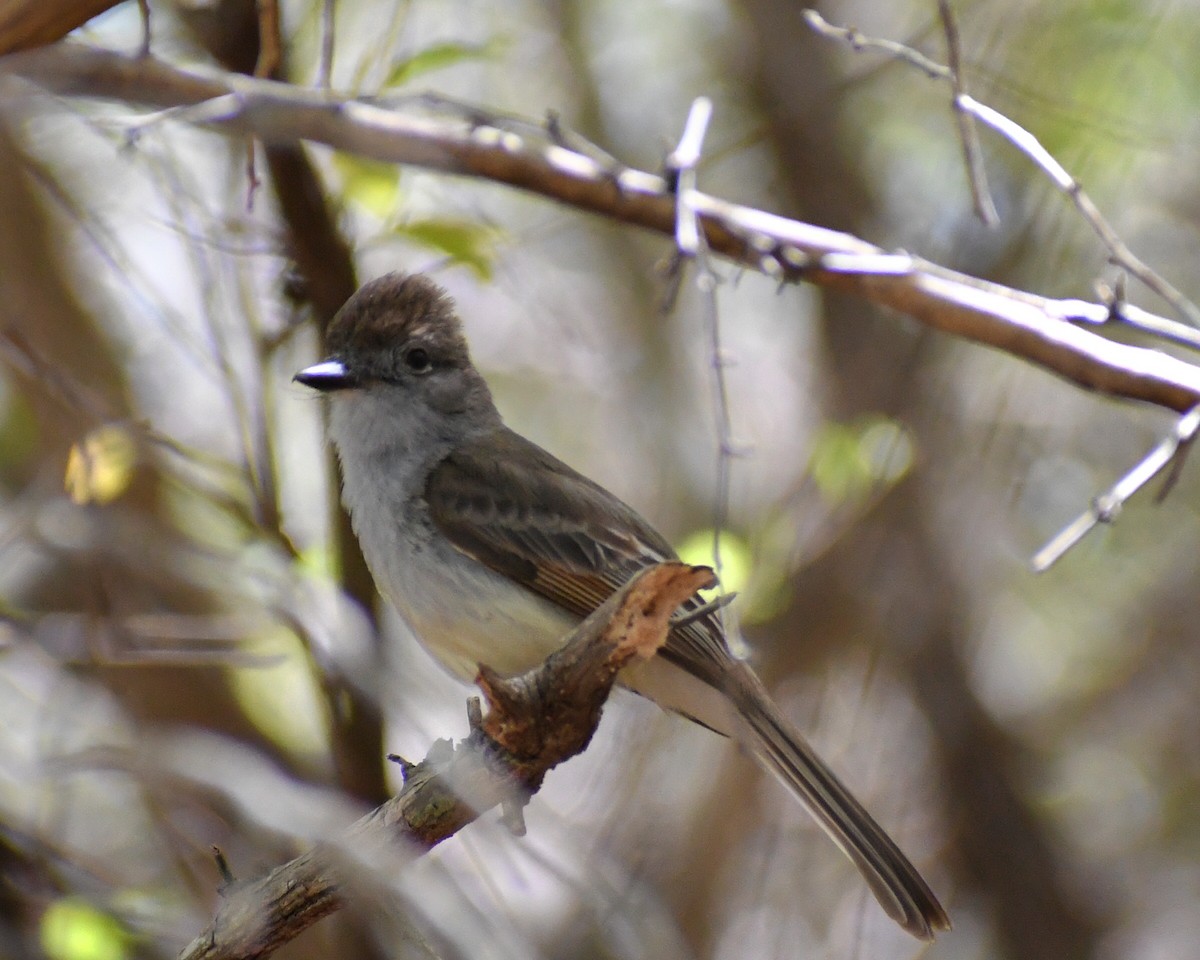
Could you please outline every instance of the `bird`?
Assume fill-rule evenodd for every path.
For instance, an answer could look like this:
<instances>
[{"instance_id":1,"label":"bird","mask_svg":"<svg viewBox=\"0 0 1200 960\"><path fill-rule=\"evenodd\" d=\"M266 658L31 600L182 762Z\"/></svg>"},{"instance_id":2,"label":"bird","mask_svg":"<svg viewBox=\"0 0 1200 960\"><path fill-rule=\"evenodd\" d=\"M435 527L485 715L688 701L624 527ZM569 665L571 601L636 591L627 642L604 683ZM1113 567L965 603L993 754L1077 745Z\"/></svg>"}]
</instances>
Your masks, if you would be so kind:
<instances>
[{"instance_id":1,"label":"bird","mask_svg":"<svg viewBox=\"0 0 1200 960\"><path fill-rule=\"evenodd\" d=\"M425 648L449 671L470 683L482 663L505 674L527 671L553 653L577 624L644 567L678 557L666 539L621 499L505 425L485 381L474 365L453 300L426 274L392 272L368 282L349 298L326 329L327 358L296 373L295 379L329 398L328 432L340 464L343 501L377 586ZM911 935L927 941L951 926L948 915L922 875L778 708L748 662L732 653L715 611L701 608L674 626L658 655L623 670L618 682L663 707L733 739L796 797L860 872L885 913Z\"/></svg>"}]
</instances>

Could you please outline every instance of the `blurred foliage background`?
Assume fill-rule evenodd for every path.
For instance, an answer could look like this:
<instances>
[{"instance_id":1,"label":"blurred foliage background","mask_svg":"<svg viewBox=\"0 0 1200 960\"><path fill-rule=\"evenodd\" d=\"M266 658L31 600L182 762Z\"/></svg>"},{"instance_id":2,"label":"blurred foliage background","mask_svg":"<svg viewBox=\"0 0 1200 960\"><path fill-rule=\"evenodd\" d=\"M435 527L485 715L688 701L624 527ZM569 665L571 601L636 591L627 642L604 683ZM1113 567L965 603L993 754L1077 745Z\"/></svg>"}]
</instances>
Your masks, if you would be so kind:
<instances>
[{"instance_id":1,"label":"blurred foliage background","mask_svg":"<svg viewBox=\"0 0 1200 960\"><path fill-rule=\"evenodd\" d=\"M703 304L690 289L664 312L666 242L499 187L372 163L324 149L257 151L258 190L249 185L246 142L164 121L127 146L120 130L132 107L55 98L8 80L0 84L0 746L0 956L95 960L174 955L213 915L219 878L209 848L219 845L239 877L254 877L350 821L397 784L382 755L422 756L435 738L464 735L466 688L442 675L379 603L338 511L320 404L289 377L320 354L319 329L359 279L394 269L432 271L457 297L478 362L510 423L632 503L697 560L712 542L717 440ZM737 443L725 557L742 593L738 610L762 673L783 705L932 879L956 928L927 949L888 925L851 869L790 800L726 742L618 693L589 752L555 773L528 812L529 836L517 840L489 817L284 949L285 957L730 957L1179 958L1200 943L1200 721L1194 464L1163 505L1144 496L1045 575L1032 575L1027 559L1169 428L1168 414L1087 395L1000 353L958 343L854 300L721 267L719 301ZM989 231L973 219L948 90L903 65L814 36L787 0L338 2L334 86L349 92L437 93L539 120L549 111L629 165L657 168L698 94L716 101L700 187L1040 294L1091 297L1095 280L1113 281L1102 250L1070 205L1004 142L982 135L1002 225ZM1084 184L1134 250L1196 299L1200 7L1186 0L956 2L971 92L1032 130ZM249 72L259 51L253 0L153 1L155 56ZM933 2L822 3L825 18L945 56ZM317 76L321 4L284 0L284 78L308 84ZM136 6L127 2L75 32L74 40L134 51L140 38Z\"/></svg>"}]
</instances>

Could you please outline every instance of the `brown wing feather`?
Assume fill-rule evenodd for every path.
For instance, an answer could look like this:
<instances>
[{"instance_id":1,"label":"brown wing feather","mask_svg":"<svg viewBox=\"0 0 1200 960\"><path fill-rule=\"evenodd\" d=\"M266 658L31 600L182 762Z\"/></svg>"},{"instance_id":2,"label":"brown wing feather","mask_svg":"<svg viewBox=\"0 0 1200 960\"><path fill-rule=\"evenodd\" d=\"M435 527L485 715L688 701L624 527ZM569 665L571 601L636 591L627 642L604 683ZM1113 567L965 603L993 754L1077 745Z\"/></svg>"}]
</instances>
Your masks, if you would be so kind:
<instances>
[{"instance_id":1,"label":"brown wing feather","mask_svg":"<svg viewBox=\"0 0 1200 960\"><path fill-rule=\"evenodd\" d=\"M587 615L645 566L677 556L668 543L630 507L531 442L504 427L448 456L432 472L425 491L434 523L456 548L581 618ZM703 619L671 634L662 653L704 681L718 685L730 656L715 620Z\"/></svg>"}]
</instances>

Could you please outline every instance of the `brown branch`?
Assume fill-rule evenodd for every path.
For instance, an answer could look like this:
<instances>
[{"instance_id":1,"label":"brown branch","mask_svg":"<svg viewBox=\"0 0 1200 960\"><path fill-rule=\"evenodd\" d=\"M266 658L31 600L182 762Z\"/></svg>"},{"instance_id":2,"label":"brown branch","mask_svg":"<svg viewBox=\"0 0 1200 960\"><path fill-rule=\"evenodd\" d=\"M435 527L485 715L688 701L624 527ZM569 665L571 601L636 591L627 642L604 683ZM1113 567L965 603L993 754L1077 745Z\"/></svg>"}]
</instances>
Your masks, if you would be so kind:
<instances>
[{"instance_id":1,"label":"brown branch","mask_svg":"<svg viewBox=\"0 0 1200 960\"><path fill-rule=\"evenodd\" d=\"M960 38L956 19L949 0L938 0L938 7L947 47L947 56L954 92L952 103L958 128L968 180L977 217L988 227L999 224L999 217L989 188L977 131L972 118L961 106L961 99L967 95L967 87L962 65Z\"/></svg>"},{"instance_id":2,"label":"brown branch","mask_svg":"<svg viewBox=\"0 0 1200 960\"><path fill-rule=\"evenodd\" d=\"M0 54L31 48L54 42L100 13L116 5L120 0L32 0L0 0Z\"/></svg>"},{"instance_id":3,"label":"brown branch","mask_svg":"<svg viewBox=\"0 0 1200 960\"><path fill-rule=\"evenodd\" d=\"M322 0L321 23L321 44L317 75L317 86L328 89L331 85L335 47L336 25L336 14L334 0Z\"/></svg>"},{"instance_id":4,"label":"brown branch","mask_svg":"<svg viewBox=\"0 0 1200 960\"><path fill-rule=\"evenodd\" d=\"M253 75L260 78L278 78L283 57L278 0L257 0L259 28L259 54Z\"/></svg>"},{"instance_id":5,"label":"brown branch","mask_svg":"<svg viewBox=\"0 0 1200 960\"><path fill-rule=\"evenodd\" d=\"M212 925L182 951L181 960L262 957L295 937L307 927L345 904L347 883L364 861L385 852L388 861L421 855L496 805L516 812L540 786L548 770L586 749L617 674L626 664L653 656L666 637L670 619L684 599L716 583L711 569L672 562L645 569L573 631L565 646L528 674L506 679L481 665L478 681L490 706L486 717L458 744L440 740L420 764L405 767L405 785L401 793L354 824L339 841L323 844L271 872L266 878L228 887Z\"/></svg>"},{"instance_id":6,"label":"brown branch","mask_svg":"<svg viewBox=\"0 0 1200 960\"><path fill-rule=\"evenodd\" d=\"M319 142L365 156L504 183L672 237L676 223L675 197L664 177L626 168L614 168L550 141L519 135L498 119L431 116L414 108L403 112L373 103L230 74L191 74L150 58L135 60L108 52L63 45L0 59L0 72L22 76L58 94L89 96L186 109L172 113L177 119L255 134L268 143ZM1185 412L1200 402L1200 368L1154 350L1115 343L1077 324L1101 325L1113 318L1110 305L1074 299L1054 300L964 275L905 254L890 254L853 236L785 218L693 191L690 198L711 251L779 279L811 281L907 314L932 327L1022 357L1084 387ZM1174 341L1200 345L1200 336L1164 318L1153 319Z\"/></svg>"}]
</instances>

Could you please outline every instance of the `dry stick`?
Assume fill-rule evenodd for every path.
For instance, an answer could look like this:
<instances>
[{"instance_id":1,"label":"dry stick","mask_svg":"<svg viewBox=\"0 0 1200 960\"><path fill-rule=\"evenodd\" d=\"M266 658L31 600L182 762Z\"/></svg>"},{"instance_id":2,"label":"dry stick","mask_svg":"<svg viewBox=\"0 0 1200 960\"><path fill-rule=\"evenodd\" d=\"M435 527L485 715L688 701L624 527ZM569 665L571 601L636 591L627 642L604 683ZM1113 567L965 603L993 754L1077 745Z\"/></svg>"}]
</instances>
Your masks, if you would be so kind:
<instances>
[{"instance_id":1,"label":"dry stick","mask_svg":"<svg viewBox=\"0 0 1200 960\"><path fill-rule=\"evenodd\" d=\"M706 97L699 97L694 100L689 112L681 138L675 150L667 157L666 166L669 178L674 181L674 188L677 198L675 239L678 252L686 258L693 258L698 254L701 241L698 220L692 201L692 195L697 187L696 169L701 157L704 138L713 113L712 101Z\"/></svg>"},{"instance_id":2,"label":"dry stick","mask_svg":"<svg viewBox=\"0 0 1200 960\"><path fill-rule=\"evenodd\" d=\"M148 0L137 0L137 3L142 30L142 35L139 47L139 56L148 56L150 52L152 34L151 27L151 15Z\"/></svg>"},{"instance_id":3,"label":"dry stick","mask_svg":"<svg viewBox=\"0 0 1200 960\"><path fill-rule=\"evenodd\" d=\"M333 65L335 38L335 0L322 0L322 15L321 46L318 70L317 87L324 89L330 89Z\"/></svg>"},{"instance_id":4,"label":"dry stick","mask_svg":"<svg viewBox=\"0 0 1200 960\"><path fill-rule=\"evenodd\" d=\"M1127 270L1174 307L1193 327L1200 326L1200 308L1131 251L1080 184L1043 146L1032 134L1001 113L967 96L960 98L961 108L1001 134L1035 163L1072 202L1109 250L1111 261Z\"/></svg>"},{"instance_id":5,"label":"dry stick","mask_svg":"<svg viewBox=\"0 0 1200 960\"><path fill-rule=\"evenodd\" d=\"M260 79L278 79L283 61L283 55L279 0L256 0L257 10L259 49L253 75ZM247 190L245 208L247 212L252 211L256 194L261 182L257 174L256 156L254 138L248 138L246 145L246 162Z\"/></svg>"},{"instance_id":6,"label":"dry stick","mask_svg":"<svg viewBox=\"0 0 1200 960\"><path fill-rule=\"evenodd\" d=\"M961 47L957 23L949 0L937 0L947 46L947 57L954 93L952 103L961 141L966 169L976 214L985 225L991 227L998 224L999 218L988 184L977 132L972 117L963 107L961 101L967 94L966 83L962 68Z\"/></svg>"},{"instance_id":7,"label":"dry stick","mask_svg":"<svg viewBox=\"0 0 1200 960\"><path fill-rule=\"evenodd\" d=\"M1032 133L999 112L975 100L964 92L955 96L956 109L976 118L997 132L1028 157L1074 205L1108 250L1112 262L1126 269L1167 302L1194 327L1200 326L1200 308L1132 252L1077 181L1040 143ZM856 30L833 25L809 8L804 15L809 26L821 35L847 43L853 50L876 49L918 68L933 78L955 82L956 72L899 43L866 37Z\"/></svg>"},{"instance_id":8,"label":"dry stick","mask_svg":"<svg viewBox=\"0 0 1200 960\"><path fill-rule=\"evenodd\" d=\"M824 36L844 42L855 51L872 49L881 51L893 58L910 64L923 72L932 79L953 80L953 74L950 68L933 60L911 47L897 41L867 36L856 28L835 26L827 21L815 10L807 7L803 12L804 19L811 29Z\"/></svg>"},{"instance_id":9,"label":"dry stick","mask_svg":"<svg viewBox=\"0 0 1200 960\"><path fill-rule=\"evenodd\" d=\"M478 682L490 707L485 718L473 717L469 739L456 744L440 740L420 764L402 764L406 782L401 793L354 824L339 840L324 843L256 881L227 884L213 924L182 951L181 960L263 957L346 903L354 883L378 868L380 881L395 870L397 862L421 855L496 805L516 812L540 786L548 769L586 749L618 672L627 664L652 657L665 640L672 615L685 600L716 583L712 570L670 561L642 571L583 622L560 649L534 670L506 680L481 664Z\"/></svg>"},{"instance_id":10,"label":"dry stick","mask_svg":"<svg viewBox=\"0 0 1200 960\"><path fill-rule=\"evenodd\" d=\"M487 122L484 110L472 121L396 111L330 94L216 71L201 75L180 70L151 58L134 59L70 44L0 58L0 74L19 75L59 94L110 98L175 109L138 121L135 132L167 116L255 135L271 143L318 142L373 158L504 183L616 220L673 235L677 217L675 196L661 176L627 168L617 168L554 143L534 141ZM1200 368L1156 351L1112 342L1075 324L1101 324L1112 318L1111 305L1075 299L1051 299L974 278L904 254L889 254L857 237L732 203L695 191L691 202L712 252L783 280L804 280L843 291L906 314L931 327L1003 349L1093 390L1157 404L1184 413L1200 401ZM1183 325L1156 317L1157 325L1177 331L1173 339L1188 343Z\"/></svg>"},{"instance_id":11,"label":"dry stick","mask_svg":"<svg viewBox=\"0 0 1200 960\"><path fill-rule=\"evenodd\" d=\"M705 305L705 326L708 333L714 414L717 431L717 480L713 506L712 556L718 579L722 576L721 537L728 520L732 459L735 454L729 399L724 371L728 361L721 346L720 319L717 301L717 279L712 267L705 235L701 230L694 203L697 187L697 168L702 156L703 143L713 112L713 102L704 96L693 100L678 146L667 158L666 167L669 180L673 181L676 195L675 243L680 264L691 260L696 266L695 283ZM750 652L731 622L732 617L727 604L718 604L715 608L727 641L736 655L746 657Z\"/></svg>"},{"instance_id":12,"label":"dry stick","mask_svg":"<svg viewBox=\"0 0 1200 960\"><path fill-rule=\"evenodd\" d=\"M1200 427L1200 405L1189 411L1177 421L1171 433L1165 437L1136 465L1105 493L1095 498L1089 508L1047 543L1031 560L1031 566L1037 572L1044 572L1100 523L1113 523L1127 500L1170 464L1179 465L1191 446ZM1162 495L1174 484L1175 473L1168 475L1168 483Z\"/></svg>"}]
</instances>

